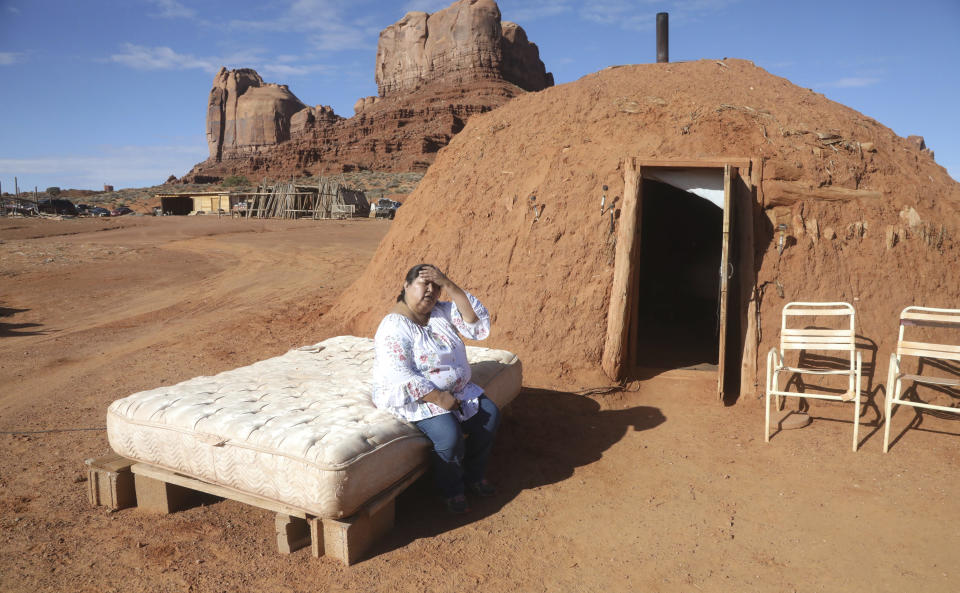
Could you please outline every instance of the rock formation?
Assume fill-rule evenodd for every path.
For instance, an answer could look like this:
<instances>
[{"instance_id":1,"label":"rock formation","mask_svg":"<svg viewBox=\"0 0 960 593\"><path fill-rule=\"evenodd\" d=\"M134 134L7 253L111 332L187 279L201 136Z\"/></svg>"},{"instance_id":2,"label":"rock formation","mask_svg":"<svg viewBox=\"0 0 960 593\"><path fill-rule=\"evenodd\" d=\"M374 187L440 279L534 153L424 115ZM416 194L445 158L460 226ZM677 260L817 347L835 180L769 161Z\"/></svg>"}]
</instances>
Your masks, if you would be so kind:
<instances>
[{"instance_id":1,"label":"rock formation","mask_svg":"<svg viewBox=\"0 0 960 593\"><path fill-rule=\"evenodd\" d=\"M538 46L527 39L526 33L518 24L507 21L502 23L502 33L501 44L503 59L502 73L507 80L529 91L541 90L554 85L553 75L545 71L545 67L539 56Z\"/></svg>"},{"instance_id":2,"label":"rock formation","mask_svg":"<svg viewBox=\"0 0 960 593\"><path fill-rule=\"evenodd\" d=\"M933 151L926 146L924 136L914 135L907 136L907 140L914 144L920 151L930 155L931 158L935 157Z\"/></svg>"},{"instance_id":3,"label":"rock formation","mask_svg":"<svg viewBox=\"0 0 960 593\"><path fill-rule=\"evenodd\" d=\"M284 85L265 83L256 71L249 69L227 70L222 67L215 76L208 101L207 122L207 138L211 159L221 160L225 154L249 152L255 152L262 147L273 146L291 139L291 132L300 132L317 121L336 121L332 108L321 106L314 108L307 107Z\"/></svg>"},{"instance_id":4,"label":"rock formation","mask_svg":"<svg viewBox=\"0 0 960 593\"><path fill-rule=\"evenodd\" d=\"M307 107L284 85L267 83L252 69L227 70L223 68L215 75L208 102L207 133L210 157L182 178L184 182L216 181L230 174L254 174L258 176L288 176L360 169L399 171L425 169L433 160L436 152L450 141L471 115L488 111L527 91L538 91L553 85L553 79L540 60L537 46L529 41L521 26L501 21L499 8L493 0L461 0L434 14L412 12L380 33L375 72L379 96L360 98L354 106L354 116L346 120L327 106Z\"/></svg>"},{"instance_id":5,"label":"rock formation","mask_svg":"<svg viewBox=\"0 0 960 593\"><path fill-rule=\"evenodd\" d=\"M536 45L529 42L523 29L514 23L501 23L499 8L493 0L462 0L445 9L431 15L424 12L412 12L380 33L376 63L376 79L380 96L408 92L437 81L461 85L466 80L480 78L504 79L528 91L537 91L553 85L552 75L546 73Z\"/></svg>"}]
</instances>

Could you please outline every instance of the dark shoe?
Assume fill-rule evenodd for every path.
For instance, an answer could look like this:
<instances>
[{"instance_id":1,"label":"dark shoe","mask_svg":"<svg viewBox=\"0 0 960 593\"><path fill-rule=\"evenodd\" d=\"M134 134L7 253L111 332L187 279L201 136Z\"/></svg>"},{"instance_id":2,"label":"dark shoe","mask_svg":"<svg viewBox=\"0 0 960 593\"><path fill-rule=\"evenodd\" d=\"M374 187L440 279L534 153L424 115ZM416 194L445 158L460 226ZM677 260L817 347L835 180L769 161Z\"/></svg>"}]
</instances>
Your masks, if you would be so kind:
<instances>
[{"instance_id":1,"label":"dark shoe","mask_svg":"<svg viewBox=\"0 0 960 593\"><path fill-rule=\"evenodd\" d=\"M473 494L480 497L487 498L492 497L496 495L496 489L485 479L481 481L467 486L468 490Z\"/></svg>"},{"instance_id":2,"label":"dark shoe","mask_svg":"<svg viewBox=\"0 0 960 593\"><path fill-rule=\"evenodd\" d=\"M445 502L447 511L452 514L462 514L467 513L470 509L466 498L463 494L446 499Z\"/></svg>"}]
</instances>

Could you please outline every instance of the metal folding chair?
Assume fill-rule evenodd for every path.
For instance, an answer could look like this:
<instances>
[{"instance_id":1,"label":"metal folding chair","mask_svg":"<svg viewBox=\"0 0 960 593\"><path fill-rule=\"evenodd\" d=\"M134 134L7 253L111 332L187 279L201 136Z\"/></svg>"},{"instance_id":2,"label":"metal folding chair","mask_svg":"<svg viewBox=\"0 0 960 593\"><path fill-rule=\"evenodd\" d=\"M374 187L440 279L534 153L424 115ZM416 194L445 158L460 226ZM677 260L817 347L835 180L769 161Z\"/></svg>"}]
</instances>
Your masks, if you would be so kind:
<instances>
[{"instance_id":1,"label":"metal folding chair","mask_svg":"<svg viewBox=\"0 0 960 593\"><path fill-rule=\"evenodd\" d=\"M960 361L960 339L954 340L954 344L944 344L904 340L906 328L942 328L960 330L960 309L947 309L911 306L904 309L901 314L898 340L896 352L891 354L885 402L884 452L888 451L889 443L890 421L894 405L903 405L949 413L960 414L960 408L931 404L920 401L902 399L904 382L911 382L916 397L916 385L927 385L960 392ZM904 374L903 365L905 356L918 358L918 374ZM922 373L940 368L940 376Z\"/></svg>"},{"instance_id":2,"label":"metal folding chair","mask_svg":"<svg viewBox=\"0 0 960 593\"><path fill-rule=\"evenodd\" d=\"M765 441L770 442L770 400L775 397L779 409L782 397L795 397L854 402L854 418L853 451L857 451L861 402L860 396L862 357L856 348L855 313L853 306L844 302L793 302L783 306L779 347L773 347L767 356ZM791 380L781 390L780 381L783 374L794 376L811 375L848 375L849 382L847 391L842 395L789 391ZM849 318L849 325L843 323L843 329L827 329L810 325L814 318L825 316L836 317L844 316ZM833 355L846 352L849 356L849 364L843 363L843 368L826 364L819 357L807 355L817 351L827 352ZM799 351L797 364L792 367L785 364L785 354L792 350ZM803 381L795 381L801 385Z\"/></svg>"}]
</instances>

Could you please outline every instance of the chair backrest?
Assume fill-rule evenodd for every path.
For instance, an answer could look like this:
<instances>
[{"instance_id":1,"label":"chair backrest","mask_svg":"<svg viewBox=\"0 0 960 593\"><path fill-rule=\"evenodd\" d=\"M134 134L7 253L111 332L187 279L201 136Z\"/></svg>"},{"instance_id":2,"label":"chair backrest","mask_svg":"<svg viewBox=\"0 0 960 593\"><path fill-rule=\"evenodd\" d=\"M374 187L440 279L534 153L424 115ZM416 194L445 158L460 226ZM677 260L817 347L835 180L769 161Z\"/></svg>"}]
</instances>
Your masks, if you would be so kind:
<instances>
[{"instance_id":1,"label":"chair backrest","mask_svg":"<svg viewBox=\"0 0 960 593\"><path fill-rule=\"evenodd\" d=\"M796 350L849 351L852 363L856 348L855 313L853 306L844 302L791 302L783 307L780 343L780 351ZM789 325L809 325L809 318L823 316L845 316L849 318L849 324L844 320L840 325L845 326L837 329L831 329L800 327L788 327L788 320L801 320L801 322ZM806 317L807 323L802 322Z\"/></svg>"},{"instance_id":2,"label":"chair backrest","mask_svg":"<svg viewBox=\"0 0 960 593\"><path fill-rule=\"evenodd\" d=\"M910 327L937 328L949 328L960 330L960 309L945 309L914 306L904 308L901 314L897 350L897 355L902 357L904 355L960 361L960 344L945 344L904 340L905 328Z\"/></svg>"}]
</instances>

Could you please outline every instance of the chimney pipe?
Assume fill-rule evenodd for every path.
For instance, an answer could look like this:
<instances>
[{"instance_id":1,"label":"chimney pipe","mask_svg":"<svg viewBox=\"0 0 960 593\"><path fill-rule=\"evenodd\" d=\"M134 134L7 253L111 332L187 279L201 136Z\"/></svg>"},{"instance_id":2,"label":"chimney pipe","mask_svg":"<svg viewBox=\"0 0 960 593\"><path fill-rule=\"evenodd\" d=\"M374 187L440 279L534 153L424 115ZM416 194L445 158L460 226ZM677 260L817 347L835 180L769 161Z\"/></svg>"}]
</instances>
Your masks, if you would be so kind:
<instances>
[{"instance_id":1,"label":"chimney pipe","mask_svg":"<svg viewBox=\"0 0 960 593\"><path fill-rule=\"evenodd\" d=\"M664 63L669 62L669 54L668 49L669 45L668 36L668 13L664 12L659 12L656 16L657 42L657 63Z\"/></svg>"}]
</instances>

